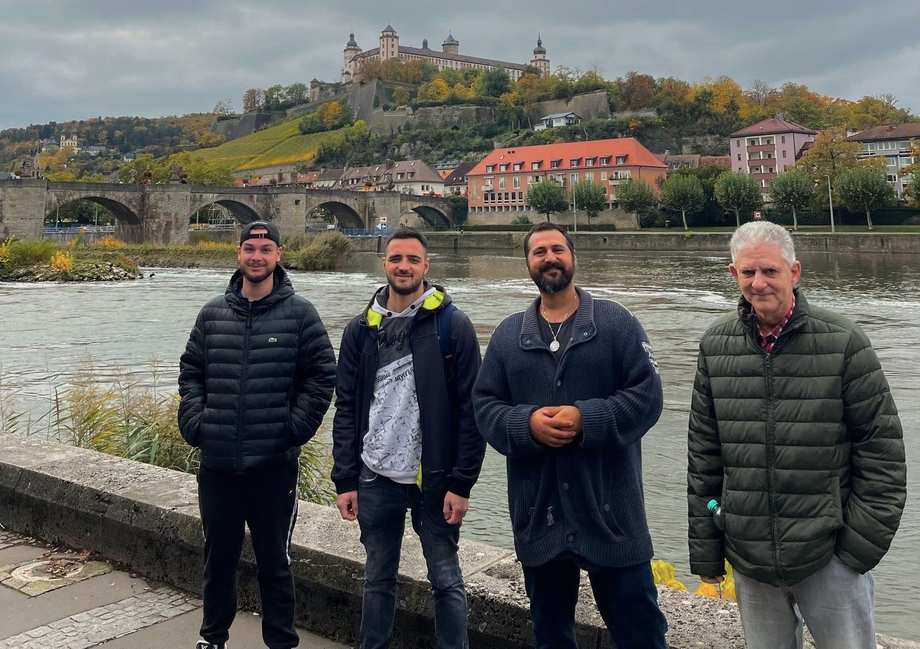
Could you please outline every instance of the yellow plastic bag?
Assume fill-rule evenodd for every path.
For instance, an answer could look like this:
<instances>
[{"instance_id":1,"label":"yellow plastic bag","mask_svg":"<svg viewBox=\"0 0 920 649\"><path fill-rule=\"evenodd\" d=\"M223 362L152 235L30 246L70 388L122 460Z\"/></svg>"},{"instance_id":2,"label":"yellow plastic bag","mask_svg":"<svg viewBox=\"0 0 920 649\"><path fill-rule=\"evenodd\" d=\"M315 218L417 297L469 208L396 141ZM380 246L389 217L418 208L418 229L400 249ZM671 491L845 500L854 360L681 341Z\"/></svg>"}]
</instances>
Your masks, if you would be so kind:
<instances>
[{"instance_id":1,"label":"yellow plastic bag","mask_svg":"<svg viewBox=\"0 0 920 649\"><path fill-rule=\"evenodd\" d=\"M701 581L694 594L715 599L721 599L731 601L736 601L736 597L735 582L733 576L733 569L727 561L725 564L725 578L721 583L717 584L706 583Z\"/></svg>"},{"instance_id":2,"label":"yellow plastic bag","mask_svg":"<svg viewBox=\"0 0 920 649\"><path fill-rule=\"evenodd\" d=\"M664 586L672 589L686 591L687 587L681 581L676 578L676 570L674 565L662 560L652 560L651 567L655 584Z\"/></svg>"}]
</instances>

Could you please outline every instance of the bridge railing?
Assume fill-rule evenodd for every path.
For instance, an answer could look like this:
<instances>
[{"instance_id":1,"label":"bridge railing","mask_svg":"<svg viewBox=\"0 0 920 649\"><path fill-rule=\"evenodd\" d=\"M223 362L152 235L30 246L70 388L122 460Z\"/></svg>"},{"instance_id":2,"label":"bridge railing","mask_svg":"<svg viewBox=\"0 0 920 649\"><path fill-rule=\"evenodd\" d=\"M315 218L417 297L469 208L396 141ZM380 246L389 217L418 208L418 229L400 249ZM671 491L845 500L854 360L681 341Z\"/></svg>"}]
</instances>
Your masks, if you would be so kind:
<instances>
[{"instance_id":1,"label":"bridge railing","mask_svg":"<svg viewBox=\"0 0 920 649\"><path fill-rule=\"evenodd\" d=\"M347 236L358 237L388 236L392 231L389 229L376 229L347 228L341 228L340 231Z\"/></svg>"},{"instance_id":2,"label":"bridge railing","mask_svg":"<svg viewBox=\"0 0 920 649\"><path fill-rule=\"evenodd\" d=\"M42 236L66 236L71 235L75 236L83 234L110 234L114 233L116 229L116 225L75 225L71 226L47 226L42 228Z\"/></svg>"}]
</instances>

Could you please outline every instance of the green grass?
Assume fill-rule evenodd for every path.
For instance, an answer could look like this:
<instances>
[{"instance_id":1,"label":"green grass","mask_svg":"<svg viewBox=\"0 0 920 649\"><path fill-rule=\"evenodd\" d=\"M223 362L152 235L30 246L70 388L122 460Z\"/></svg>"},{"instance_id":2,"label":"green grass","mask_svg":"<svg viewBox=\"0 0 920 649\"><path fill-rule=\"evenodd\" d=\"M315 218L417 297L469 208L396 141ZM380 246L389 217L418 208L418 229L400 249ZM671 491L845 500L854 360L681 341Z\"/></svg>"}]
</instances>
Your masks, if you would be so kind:
<instances>
[{"instance_id":1,"label":"green grass","mask_svg":"<svg viewBox=\"0 0 920 649\"><path fill-rule=\"evenodd\" d=\"M235 170L311 161L315 156L322 142L339 138L345 129L307 135L300 134L299 128L300 116L246 136L225 143L219 146L192 152L195 156L209 162L215 162L231 166Z\"/></svg>"}]
</instances>

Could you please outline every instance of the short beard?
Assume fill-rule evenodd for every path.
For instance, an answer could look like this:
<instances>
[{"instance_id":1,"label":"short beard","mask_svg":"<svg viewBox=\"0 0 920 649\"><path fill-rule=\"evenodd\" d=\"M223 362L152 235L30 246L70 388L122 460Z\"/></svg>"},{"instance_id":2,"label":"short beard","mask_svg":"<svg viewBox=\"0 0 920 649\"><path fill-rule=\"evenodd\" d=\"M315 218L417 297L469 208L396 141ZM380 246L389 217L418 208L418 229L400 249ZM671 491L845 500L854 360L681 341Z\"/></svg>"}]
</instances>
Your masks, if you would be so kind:
<instances>
[{"instance_id":1,"label":"short beard","mask_svg":"<svg viewBox=\"0 0 920 649\"><path fill-rule=\"evenodd\" d=\"M241 266L240 269L246 280L253 284L258 284L272 277L274 273L274 268L270 269L267 267L264 269L265 275L255 275L245 266Z\"/></svg>"},{"instance_id":2,"label":"short beard","mask_svg":"<svg viewBox=\"0 0 920 649\"><path fill-rule=\"evenodd\" d=\"M562 292L570 286L574 275L574 265L570 271L560 264L556 263L549 263L543 265L535 271L530 271L530 277L541 292L550 295ZM551 269L556 269L560 271L558 279L550 279L544 274Z\"/></svg>"},{"instance_id":3,"label":"short beard","mask_svg":"<svg viewBox=\"0 0 920 649\"><path fill-rule=\"evenodd\" d=\"M408 286L397 286L393 280L388 275L387 280L388 284L391 290L400 295L410 295L418 290L424 281L424 278L419 279L418 282Z\"/></svg>"}]
</instances>

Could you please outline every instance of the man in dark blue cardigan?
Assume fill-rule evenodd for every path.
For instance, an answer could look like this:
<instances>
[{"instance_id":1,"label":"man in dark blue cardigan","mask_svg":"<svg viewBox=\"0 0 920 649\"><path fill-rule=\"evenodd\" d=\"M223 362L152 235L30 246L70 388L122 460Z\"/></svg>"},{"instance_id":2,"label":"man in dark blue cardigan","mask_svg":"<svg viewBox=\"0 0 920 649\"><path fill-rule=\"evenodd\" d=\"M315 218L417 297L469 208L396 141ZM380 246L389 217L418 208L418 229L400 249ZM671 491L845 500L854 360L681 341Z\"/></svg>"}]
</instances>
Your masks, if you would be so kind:
<instances>
[{"instance_id":1,"label":"man in dark blue cardigan","mask_svg":"<svg viewBox=\"0 0 920 649\"><path fill-rule=\"evenodd\" d=\"M596 299L574 286L575 257L573 241L559 226L543 222L532 228L524 243L528 271L541 294L526 311L506 317L493 334L473 393L477 425L489 444L506 456L509 503L517 555L522 563L538 649L576 649L574 619L581 569L587 570L599 610L617 647L666 649L666 621L657 604L657 593L649 565L653 551L645 516L640 439L658 420L662 406L661 382L652 350L641 324L627 309L614 302Z\"/></svg>"}]
</instances>

